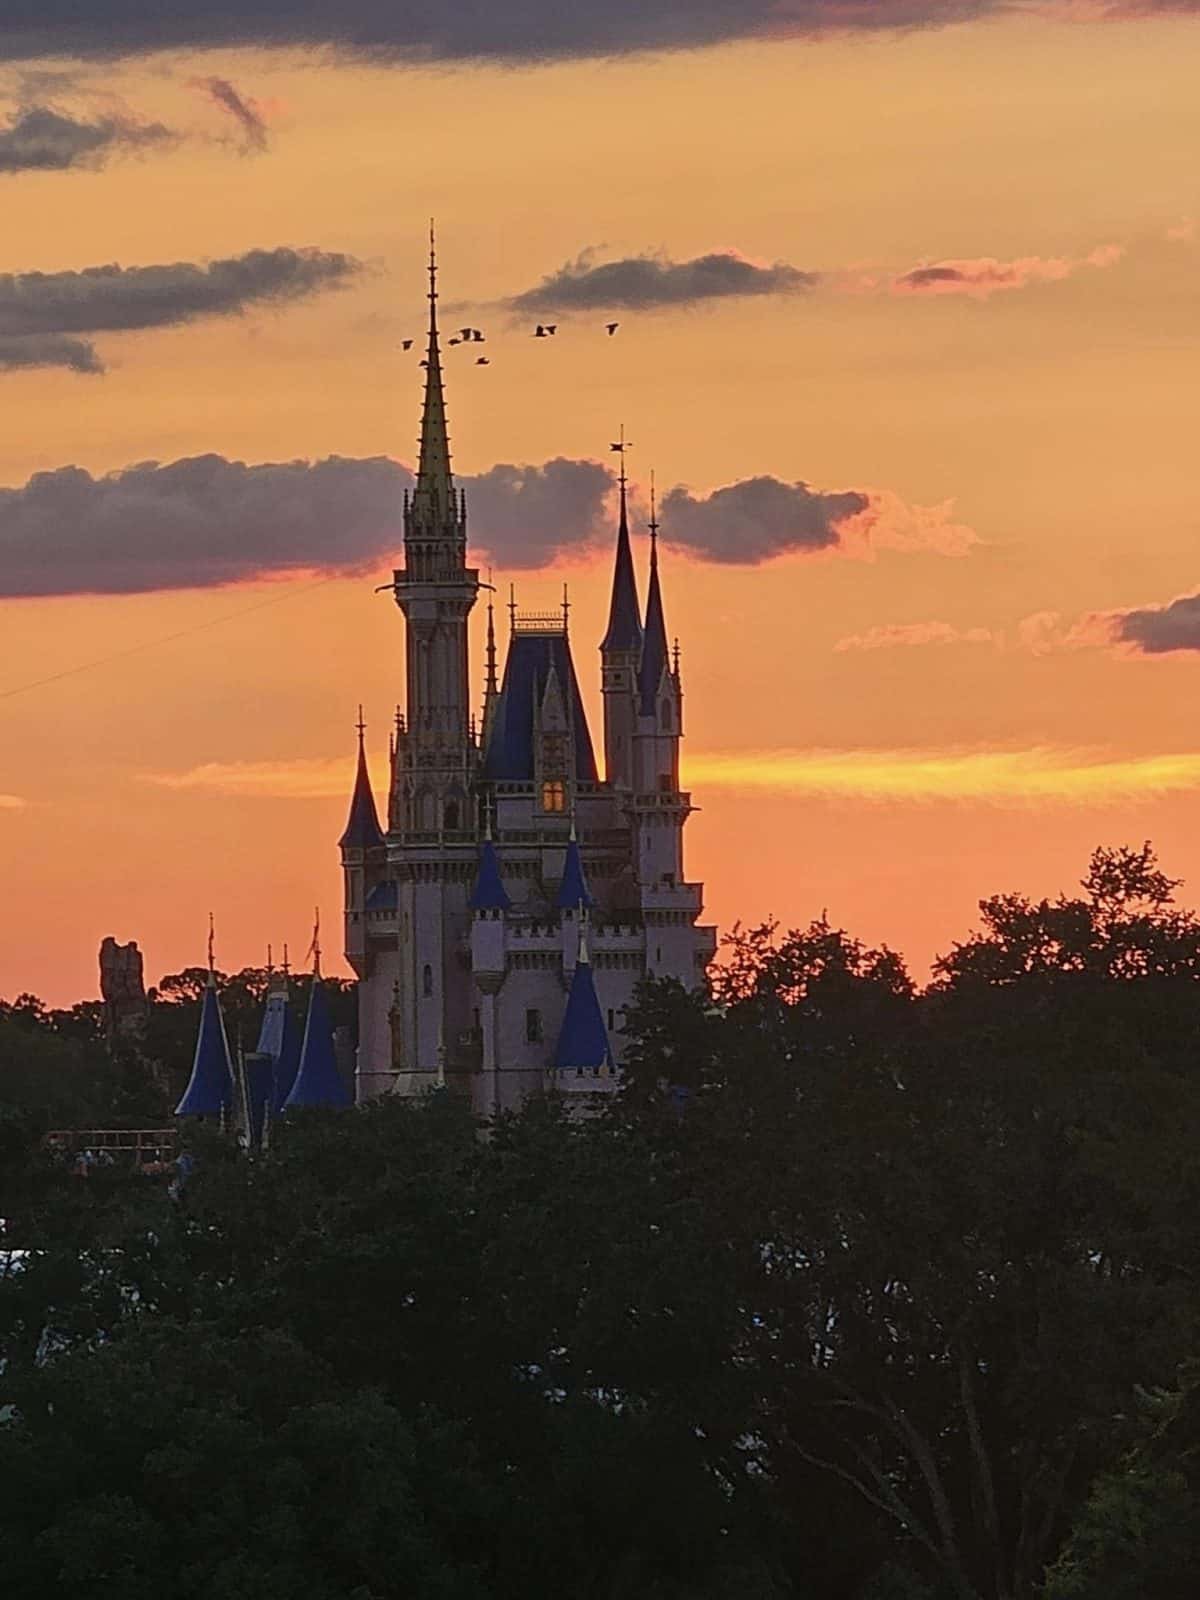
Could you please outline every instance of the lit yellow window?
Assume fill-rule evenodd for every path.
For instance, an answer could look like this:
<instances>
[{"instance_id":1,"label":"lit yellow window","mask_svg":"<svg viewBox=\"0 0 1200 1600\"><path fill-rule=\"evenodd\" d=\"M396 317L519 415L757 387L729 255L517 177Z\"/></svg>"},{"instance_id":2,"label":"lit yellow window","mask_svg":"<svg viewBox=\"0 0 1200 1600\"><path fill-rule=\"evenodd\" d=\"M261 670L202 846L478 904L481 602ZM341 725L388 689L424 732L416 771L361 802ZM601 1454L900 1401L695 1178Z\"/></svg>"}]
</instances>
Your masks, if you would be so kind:
<instances>
[{"instance_id":1,"label":"lit yellow window","mask_svg":"<svg viewBox=\"0 0 1200 1600\"><path fill-rule=\"evenodd\" d=\"M564 812L566 808L566 786L561 780L543 782L542 789L542 809L546 812Z\"/></svg>"}]
</instances>

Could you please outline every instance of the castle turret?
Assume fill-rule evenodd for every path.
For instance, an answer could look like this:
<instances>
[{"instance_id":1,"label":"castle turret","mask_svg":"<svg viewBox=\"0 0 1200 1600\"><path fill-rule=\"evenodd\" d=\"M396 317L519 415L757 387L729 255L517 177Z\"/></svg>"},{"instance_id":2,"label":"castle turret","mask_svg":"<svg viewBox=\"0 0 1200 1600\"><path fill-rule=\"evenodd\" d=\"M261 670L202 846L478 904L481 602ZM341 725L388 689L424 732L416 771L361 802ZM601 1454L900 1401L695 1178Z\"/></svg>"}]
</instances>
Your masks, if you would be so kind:
<instances>
[{"instance_id":1,"label":"castle turret","mask_svg":"<svg viewBox=\"0 0 1200 1600\"><path fill-rule=\"evenodd\" d=\"M347 962L360 977L364 974L367 943L366 904L385 869L385 840L379 822L365 754L365 726L360 705L357 727L358 745L356 776L346 828L339 842L344 876L345 938L344 950Z\"/></svg>"},{"instance_id":2,"label":"castle turret","mask_svg":"<svg viewBox=\"0 0 1200 1600\"><path fill-rule=\"evenodd\" d=\"M577 955L553 1062L559 1089L565 1093L592 1090L595 1085L586 1081L609 1076L613 1069L612 1051L595 985L588 947L586 918L579 927Z\"/></svg>"},{"instance_id":3,"label":"castle turret","mask_svg":"<svg viewBox=\"0 0 1200 1600\"><path fill-rule=\"evenodd\" d=\"M319 947L314 934L314 963L307 1013L296 1076L285 1102L285 1110L305 1108L341 1109L351 1105L351 1096L339 1072L334 1044L332 1021L320 970Z\"/></svg>"},{"instance_id":4,"label":"castle turret","mask_svg":"<svg viewBox=\"0 0 1200 1600\"><path fill-rule=\"evenodd\" d=\"M175 1110L175 1116L193 1116L224 1121L231 1117L234 1101L234 1081L228 1042L216 984L213 957L213 937L210 925L209 944L209 970L202 1001L200 1020L191 1076L183 1095Z\"/></svg>"},{"instance_id":5,"label":"castle turret","mask_svg":"<svg viewBox=\"0 0 1200 1600\"><path fill-rule=\"evenodd\" d=\"M619 519L608 625L601 647L606 782L618 788L632 788L634 783L633 758L636 727L636 676L642 645L642 628L627 516L627 484L623 452L619 485Z\"/></svg>"}]
</instances>

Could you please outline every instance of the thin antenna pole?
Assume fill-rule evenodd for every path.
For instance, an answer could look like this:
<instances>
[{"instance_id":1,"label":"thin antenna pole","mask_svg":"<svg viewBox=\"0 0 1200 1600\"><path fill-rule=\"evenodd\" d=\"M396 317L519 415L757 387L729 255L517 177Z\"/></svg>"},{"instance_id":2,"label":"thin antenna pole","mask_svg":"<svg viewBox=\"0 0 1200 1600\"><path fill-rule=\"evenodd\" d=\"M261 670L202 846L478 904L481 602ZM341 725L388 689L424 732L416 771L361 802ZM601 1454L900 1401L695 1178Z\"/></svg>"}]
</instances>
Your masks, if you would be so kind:
<instances>
[{"instance_id":1,"label":"thin antenna pole","mask_svg":"<svg viewBox=\"0 0 1200 1600\"><path fill-rule=\"evenodd\" d=\"M287 942L284 942L283 947L282 967L281 968L285 981L290 977L290 969L289 950Z\"/></svg>"},{"instance_id":2,"label":"thin antenna pole","mask_svg":"<svg viewBox=\"0 0 1200 1600\"><path fill-rule=\"evenodd\" d=\"M215 973L215 958L214 954L215 938L215 926L213 912L209 912L209 927L207 947L207 957L210 979Z\"/></svg>"},{"instance_id":3,"label":"thin antenna pole","mask_svg":"<svg viewBox=\"0 0 1200 1600\"><path fill-rule=\"evenodd\" d=\"M509 616L510 614L510 632L515 632L516 616L515 584L510 583Z\"/></svg>"},{"instance_id":4,"label":"thin antenna pole","mask_svg":"<svg viewBox=\"0 0 1200 1600\"><path fill-rule=\"evenodd\" d=\"M568 585L564 581L563 588L562 613L563 615L563 627L564 635L568 633L569 614L570 606Z\"/></svg>"},{"instance_id":5,"label":"thin antenna pole","mask_svg":"<svg viewBox=\"0 0 1200 1600\"><path fill-rule=\"evenodd\" d=\"M321 955L320 940L320 909L316 907L314 913L314 928L311 949L313 957L313 978L320 978L320 959Z\"/></svg>"}]
</instances>

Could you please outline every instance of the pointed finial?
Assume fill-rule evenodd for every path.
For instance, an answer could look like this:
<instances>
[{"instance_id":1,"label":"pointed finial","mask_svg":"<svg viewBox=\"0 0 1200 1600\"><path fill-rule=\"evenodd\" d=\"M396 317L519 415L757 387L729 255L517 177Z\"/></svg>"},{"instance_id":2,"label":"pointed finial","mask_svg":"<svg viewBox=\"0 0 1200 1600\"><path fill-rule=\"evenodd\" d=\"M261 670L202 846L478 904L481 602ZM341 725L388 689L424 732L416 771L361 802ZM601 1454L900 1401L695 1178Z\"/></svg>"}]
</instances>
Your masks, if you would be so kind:
<instances>
[{"instance_id":1,"label":"pointed finial","mask_svg":"<svg viewBox=\"0 0 1200 1600\"><path fill-rule=\"evenodd\" d=\"M568 585L564 581L563 588L562 610L563 618L563 629L565 635L568 630L569 613L570 607Z\"/></svg>"},{"instance_id":2,"label":"pointed finial","mask_svg":"<svg viewBox=\"0 0 1200 1600\"><path fill-rule=\"evenodd\" d=\"M430 244L429 275L430 283L429 298L432 304L437 298L436 277L437 273L435 221L432 216L430 220L429 237Z\"/></svg>"},{"instance_id":3,"label":"pointed finial","mask_svg":"<svg viewBox=\"0 0 1200 1600\"><path fill-rule=\"evenodd\" d=\"M215 941L215 925L213 912L209 912L209 926L207 946L207 960L209 972L209 986L215 986L215 959L214 955Z\"/></svg>"},{"instance_id":4,"label":"pointed finial","mask_svg":"<svg viewBox=\"0 0 1200 1600\"><path fill-rule=\"evenodd\" d=\"M589 920L586 905L581 912L579 927L579 942L577 959L579 963L587 965L590 961L588 940L588 928Z\"/></svg>"},{"instance_id":5,"label":"pointed finial","mask_svg":"<svg viewBox=\"0 0 1200 1600\"><path fill-rule=\"evenodd\" d=\"M492 812L491 797L485 794L483 798L484 836L485 842L491 842L493 838L492 823Z\"/></svg>"},{"instance_id":6,"label":"pointed finial","mask_svg":"<svg viewBox=\"0 0 1200 1600\"><path fill-rule=\"evenodd\" d=\"M510 583L509 616L510 614L510 631L515 632L516 620L515 584Z\"/></svg>"},{"instance_id":7,"label":"pointed finial","mask_svg":"<svg viewBox=\"0 0 1200 1600\"><path fill-rule=\"evenodd\" d=\"M314 929L309 952L313 959L313 978L320 978L320 959L321 955L320 940L320 912L318 906L314 910Z\"/></svg>"},{"instance_id":8,"label":"pointed finial","mask_svg":"<svg viewBox=\"0 0 1200 1600\"><path fill-rule=\"evenodd\" d=\"M673 645L673 675L677 681L680 673L680 644L677 635Z\"/></svg>"},{"instance_id":9,"label":"pointed finial","mask_svg":"<svg viewBox=\"0 0 1200 1600\"><path fill-rule=\"evenodd\" d=\"M363 707L361 702L358 707L358 715L356 724L356 728L358 735L360 749L364 746L365 724L363 713Z\"/></svg>"},{"instance_id":10,"label":"pointed finial","mask_svg":"<svg viewBox=\"0 0 1200 1600\"><path fill-rule=\"evenodd\" d=\"M657 567L657 546L659 526L657 515L655 475L651 468L650 479L650 518L648 524L651 540L651 549L650 558L652 571Z\"/></svg>"},{"instance_id":11,"label":"pointed finial","mask_svg":"<svg viewBox=\"0 0 1200 1600\"><path fill-rule=\"evenodd\" d=\"M267 961L266 968L269 981L274 972L273 957L273 951L271 943L267 943Z\"/></svg>"},{"instance_id":12,"label":"pointed finial","mask_svg":"<svg viewBox=\"0 0 1200 1600\"><path fill-rule=\"evenodd\" d=\"M577 842L577 838L576 819L574 807L572 806L570 817L569 839L572 843Z\"/></svg>"},{"instance_id":13,"label":"pointed finial","mask_svg":"<svg viewBox=\"0 0 1200 1600\"><path fill-rule=\"evenodd\" d=\"M290 969L289 948L286 941L283 945L283 954L281 968L285 980L290 977Z\"/></svg>"}]
</instances>

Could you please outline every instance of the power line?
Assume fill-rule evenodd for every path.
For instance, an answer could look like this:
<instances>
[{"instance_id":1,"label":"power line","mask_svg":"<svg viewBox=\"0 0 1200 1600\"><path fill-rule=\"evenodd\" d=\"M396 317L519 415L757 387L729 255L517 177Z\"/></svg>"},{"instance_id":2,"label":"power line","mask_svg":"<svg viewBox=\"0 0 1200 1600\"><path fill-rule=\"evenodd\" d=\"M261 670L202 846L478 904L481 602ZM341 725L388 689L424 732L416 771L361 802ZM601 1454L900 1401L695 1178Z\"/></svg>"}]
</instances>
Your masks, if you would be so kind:
<instances>
[{"instance_id":1,"label":"power line","mask_svg":"<svg viewBox=\"0 0 1200 1600\"><path fill-rule=\"evenodd\" d=\"M195 634L310 593L332 581L336 574L332 574L300 589L290 589L285 593L275 595L234 611L197 623L168 635L143 642L30 682L0 691L0 700L5 700L107 665L130 656L190 637Z\"/></svg>"}]
</instances>

